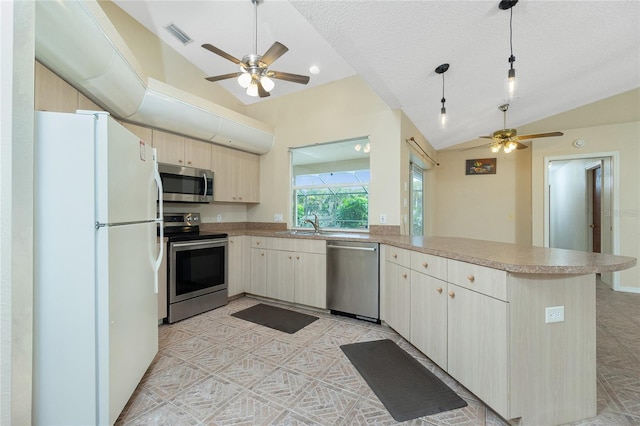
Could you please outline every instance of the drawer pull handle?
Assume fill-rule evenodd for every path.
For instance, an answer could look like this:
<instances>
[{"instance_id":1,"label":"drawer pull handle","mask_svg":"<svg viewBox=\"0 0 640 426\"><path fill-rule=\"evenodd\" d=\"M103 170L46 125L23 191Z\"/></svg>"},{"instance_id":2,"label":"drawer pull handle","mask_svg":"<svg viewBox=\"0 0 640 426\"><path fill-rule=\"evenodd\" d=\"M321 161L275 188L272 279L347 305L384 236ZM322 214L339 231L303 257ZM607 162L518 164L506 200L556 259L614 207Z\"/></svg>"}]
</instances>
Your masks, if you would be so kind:
<instances>
[{"instance_id":1,"label":"drawer pull handle","mask_svg":"<svg viewBox=\"0 0 640 426\"><path fill-rule=\"evenodd\" d=\"M440 287L439 287L435 290L439 293L442 293L443 289Z\"/></svg>"},{"instance_id":2,"label":"drawer pull handle","mask_svg":"<svg viewBox=\"0 0 640 426\"><path fill-rule=\"evenodd\" d=\"M398 255L395 253L392 255L394 259L397 259Z\"/></svg>"},{"instance_id":3,"label":"drawer pull handle","mask_svg":"<svg viewBox=\"0 0 640 426\"><path fill-rule=\"evenodd\" d=\"M407 274L405 273L403 273L402 276L405 280L407 278Z\"/></svg>"},{"instance_id":4,"label":"drawer pull handle","mask_svg":"<svg viewBox=\"0 0 640 426\"><path fill-rule=\"evenodd\" d=\"M449 297L453 299L455 297L455 293L453 291L449 291L448 293Z\"/></svg>"},{"instance_id":5,"label":"drawer pull handle","mask_svg":"<svg viewBox=\"0 0 640 426\"><path fill-rule=\"evenodd\" d=\"M467 276L467 278L469 281L469 282L473 283L475 279L474 275L471 274Z\"/></svg>"},{"instance_id":6,"label":"drawer pull handle","mask_svg":"<svg viewBox=\"0 0 640 426\"><path fill-rule=\"evenodd\" d=\"M423 262L422 265L424 268L428 268L428 264L427 262Z\"/></svg>"}]
</instances>

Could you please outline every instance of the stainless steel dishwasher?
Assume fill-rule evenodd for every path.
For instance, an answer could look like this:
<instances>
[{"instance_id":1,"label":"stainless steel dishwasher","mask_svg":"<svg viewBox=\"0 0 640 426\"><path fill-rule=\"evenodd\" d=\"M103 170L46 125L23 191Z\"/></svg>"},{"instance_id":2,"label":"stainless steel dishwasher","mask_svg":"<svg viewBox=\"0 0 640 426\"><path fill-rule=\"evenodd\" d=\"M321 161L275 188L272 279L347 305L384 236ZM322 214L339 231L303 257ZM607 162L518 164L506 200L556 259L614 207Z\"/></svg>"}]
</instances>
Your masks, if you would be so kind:
<instances>
[{"instance_id":1,"label":"stainless steel dishwasher","mask_svg":"<svg viewBox=\"0 0 640 426\"><path fill-rule=\"evenodd\" d=\"M327 307L335 314L343 314L357 318L380 323L379 306L379 244L367 242L333 241L327 241Z\"/></svg>"}]
</instances>

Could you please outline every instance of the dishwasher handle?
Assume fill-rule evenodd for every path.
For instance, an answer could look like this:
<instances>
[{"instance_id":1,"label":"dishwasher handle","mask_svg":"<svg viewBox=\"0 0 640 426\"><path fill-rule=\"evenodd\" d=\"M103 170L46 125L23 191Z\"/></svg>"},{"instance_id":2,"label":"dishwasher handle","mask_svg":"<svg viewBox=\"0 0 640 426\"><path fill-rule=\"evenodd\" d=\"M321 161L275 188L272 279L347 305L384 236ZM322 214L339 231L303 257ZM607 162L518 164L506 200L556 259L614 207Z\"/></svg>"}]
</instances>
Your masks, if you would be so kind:
<instances>
[{"instance_id":1,"label":"dishwasher handle","mask_svg":"<svg viewBox=\"0 0 640 426\"><path fill-rule=\"evenodd\" d=\"M361 251L373 252L377 251L377 248L373 247L361 247L347 246L343 246L333 245L327 244L327 248L338 249L350 250Z\"/></svg>"}]
</instances>

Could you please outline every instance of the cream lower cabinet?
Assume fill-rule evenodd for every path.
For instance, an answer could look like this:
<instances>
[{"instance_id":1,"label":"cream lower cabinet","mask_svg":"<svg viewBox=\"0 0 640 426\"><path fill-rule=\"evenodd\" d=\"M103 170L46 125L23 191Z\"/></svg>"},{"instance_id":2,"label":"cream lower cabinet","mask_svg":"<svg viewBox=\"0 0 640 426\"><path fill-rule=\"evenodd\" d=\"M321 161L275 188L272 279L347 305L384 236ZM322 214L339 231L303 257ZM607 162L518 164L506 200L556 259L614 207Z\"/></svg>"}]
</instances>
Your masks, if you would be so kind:
<instances>
[{"instance_id":1,"label":"cream lower cabinet","mask_svg":"<svg viewBox=\"0 0 640 426\"><path fill-rule=\"evenodd\" d=\"M276 299L321 308L326 308L326 245L325 241L301 239L269 238L267 244L269 249L267 255L267 296Z\"/></svg>"},{"instance_id":2,"label":"cream lower cabinet","mask_svg":"<svg viewBox=\"0 0 640 426\"><path fill-rule=\"evenodd\" d=\"M228 238L228 270L227 274L228 296L232 297L246 292L246 284L248 280L246 276L247 272L250 268L245 267L250 261L246 242L244 236L233 236Z\"/></svg>"},{"instance_id":3,"label":"cream lower cabinet","mask_svg":"<svg viewBox=\"0 0 640 426\"><path fill-rule=\"evenodd\" d=\"M447 344L448 322L447 318L448 286L446 282L425 274L411 270L410 311L410 340L412 344L442 368L447 371L448 344Z\"/></svg>"},{"instance_id":4,"label":"cream lower cabinet","mask_svg":"<svg viewBox=\"0 0 640 426\"><path fill-rule=\"evenodd\" d=\"M272 298L289 302L294 302L294 253L290 251L272 250L268 250L267 259L267 280L266 296Z\"/></svg>"},{"instance_id":5,"label":"cream lower cabinet","mask_svg":"<svg viewBox=\"0 0 640 426\"><path fill-rule=\"evenodd\" d=\"M250 248L250 293L260 296L267 296L266 284L267 280L266 281L267 266L266 249L256 248Z\"/></svg>"},{"instance_id":6,"label":"cream lower cabinet","mask_svg":"<svg viewBox=\"0 0 640 426\"><path fill-rule=\"evenodd\" d=\"M411 317L409 308L411 303L410 258L410 251L389 246L385 246L385 287L384 291L385 297L384 302L385 306L384 315L384 321L401 335L409 340L410 337L410 327Z\"/></svg>"},{"instance_id":7,"label":"cream lower cabinet","mask_svg":"<svg viewBox=\"0 0 640 426\"><path fill-rule=\"evenodd\" d=\"M450 283L447 294L449 300L447 320L448 328L448 355L447 372L499 413L508 413L509 380L508 344L509 310L508 303Z\"/></svg>"},{"instance_id":8,"label":"cream lower cabinet","mask_svg":"<svg viewBox=\"0 0 640 426\"><path fill-rule=\"evenodd\" d=\"M294 269L294 275L295 279L294 286L294 302L305 305L326 309L326 254L310 253L300 252L295 254Z\"/></svg>"}]
</instances>

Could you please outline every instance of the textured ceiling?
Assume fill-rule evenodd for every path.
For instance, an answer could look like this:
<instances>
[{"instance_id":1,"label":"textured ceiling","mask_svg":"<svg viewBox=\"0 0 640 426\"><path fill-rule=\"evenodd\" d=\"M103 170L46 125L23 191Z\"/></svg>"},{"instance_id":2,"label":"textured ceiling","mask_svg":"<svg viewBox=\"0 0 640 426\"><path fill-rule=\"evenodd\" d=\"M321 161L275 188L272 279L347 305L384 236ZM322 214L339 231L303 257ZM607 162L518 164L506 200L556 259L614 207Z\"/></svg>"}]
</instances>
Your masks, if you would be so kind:
<instances>
[{"instance_id":1,"label":"textured ceiling","mask_svg":"<svg viewBox=\"0 0 640 426\"><path fill-rule=\"evenodd\" d=\"M277 97L352 75L359 74L391 108L401 108L437 150L486 135L502 127L502 113L497 109L502 102L509 54L509 12L497 9L498 1L359 1L351 0L333 1L265 0L258 8L258 53L263 53L276 39L291 49L270 67L279 71L307 74L309 66L318 65L322 71L306 86L277 81L271 97ZM640 1L521 1L513 9L513 48L520 96L509 108L507 127L519 127L636 88L640 87ZM118 5L176 49L210 76L237 71L235 65L202 49L201 44L210 43L239 58L253 50L253 6L249 0L229 1L115 1ZM433 71L442 62L452 65L445 75L445 94L449 125L444 132L437 127L443 79ZM162 27L170 22L175 23L196 41L185 47L175 41ZM257 98L249 98L233 79L220 83L244 103L265 102Z\"/></svg>"}]
</instances>

